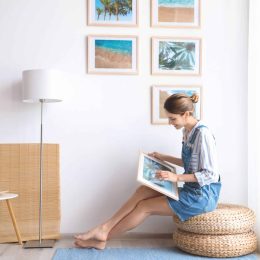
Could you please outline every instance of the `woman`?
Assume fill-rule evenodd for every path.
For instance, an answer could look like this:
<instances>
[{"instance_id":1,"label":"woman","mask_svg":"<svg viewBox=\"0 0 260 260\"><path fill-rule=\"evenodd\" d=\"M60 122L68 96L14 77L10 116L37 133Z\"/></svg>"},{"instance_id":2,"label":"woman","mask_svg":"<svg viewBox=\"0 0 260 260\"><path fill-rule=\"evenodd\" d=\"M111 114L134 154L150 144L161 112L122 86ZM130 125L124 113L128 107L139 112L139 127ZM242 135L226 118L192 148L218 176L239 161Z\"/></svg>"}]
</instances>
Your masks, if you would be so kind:
<instances>
[{"instance_id":1,"label":"woman","mask_svg":"<svg viewBox=\"0 0 260 260\"><path fill-rule=\"evenodd\" d=\"M184 182L183 188L180 188L178 202L157 192L145 186L140 186L124 205L108 220L104 223L83 234L75 236L75 245L78 247L104 249L107 240L134 228L140 224L150 215L156 215L171 216L175 213L179 217L182 222L193 216L214 210L216 208L221 186L220 177L217 166L215 141L207 126L193 116L194 110L194 103L198 102L198 96L195 94L190 97L184 94L174 94L165 101L164 108L170 124L177 129L183 129L183 135L182 158L178 158L154 152L149 155L159 159L165 161L184 167L184 174L179 175L166 171L156 171L156 177L161 180L166 180L174 182Z\"/></svg>"}]
</instances>

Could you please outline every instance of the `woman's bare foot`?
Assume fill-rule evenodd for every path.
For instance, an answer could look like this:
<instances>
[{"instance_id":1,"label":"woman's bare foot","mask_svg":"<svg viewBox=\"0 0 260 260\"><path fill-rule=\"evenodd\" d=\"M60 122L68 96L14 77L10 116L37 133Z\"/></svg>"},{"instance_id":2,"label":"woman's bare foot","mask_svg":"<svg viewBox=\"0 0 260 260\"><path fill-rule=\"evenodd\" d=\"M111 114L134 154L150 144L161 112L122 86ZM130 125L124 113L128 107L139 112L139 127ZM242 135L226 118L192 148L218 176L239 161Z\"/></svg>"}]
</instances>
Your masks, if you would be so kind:
<instances>
[{"instance_id":1,"label":"woman's bare foot","mask_svg":"<svg viewBox=\"0 0 260 260\"><path fill-rule=\"evenodd\" d=\"M73 236L78 240L83 240L83 241L87 240L92 239L100 241L104 241L103 242L107 240L108 232L104 225L101 225L83 234Z\"/></svg>"},{"instance_id":2,"label":"woman's bare foot","mask_svg":"<svg viewBox=\"0 0 260 260\"><path fill-rule=\"evenodd\" d=\"M103 250L105 247L106 246L106 242L94 240L76 240L74 243L77 248L95 248L101 250Z\"/></svg>"}]
</instances>

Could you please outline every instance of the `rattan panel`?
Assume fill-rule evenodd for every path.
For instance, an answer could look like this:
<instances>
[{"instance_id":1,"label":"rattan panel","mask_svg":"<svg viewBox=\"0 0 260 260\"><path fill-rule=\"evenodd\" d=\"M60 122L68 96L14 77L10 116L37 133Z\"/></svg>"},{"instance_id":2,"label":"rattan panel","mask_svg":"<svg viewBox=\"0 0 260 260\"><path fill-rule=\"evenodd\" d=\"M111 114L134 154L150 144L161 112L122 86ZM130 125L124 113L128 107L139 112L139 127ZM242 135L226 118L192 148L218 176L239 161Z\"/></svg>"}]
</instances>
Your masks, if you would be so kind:
<instances>
[{"instance_id":1,"label":"rattan panel","mask_svg":"<svg viewBox=\"0 0 260 260\"><path fill-rule=\"evenodd\" d=\"M17 193L20 197L10 200L11 201L23 241L38 239L39 227L38 223L39 215L39 182L40 178L39 167L39 158L40 148L39 144L0 144L0 190L7 190L12 193ZM42 238L49 239L58 239L60 234L60 197L59 164L59 144L44 144L43 149L43 223ZM0 201L0 243L5 242L13 242L17 240L6 205L5 201Z\"/></svg>"}]
</instances>

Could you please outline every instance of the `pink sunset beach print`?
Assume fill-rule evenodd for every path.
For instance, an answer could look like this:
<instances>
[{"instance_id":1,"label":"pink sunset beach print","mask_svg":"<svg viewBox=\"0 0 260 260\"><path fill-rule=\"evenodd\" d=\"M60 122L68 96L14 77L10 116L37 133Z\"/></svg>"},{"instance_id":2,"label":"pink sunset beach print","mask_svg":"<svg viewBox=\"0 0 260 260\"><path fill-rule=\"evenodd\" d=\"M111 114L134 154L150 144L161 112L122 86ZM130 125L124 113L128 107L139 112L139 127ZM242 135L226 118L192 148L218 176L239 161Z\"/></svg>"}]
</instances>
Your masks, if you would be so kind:
<instances>
[{"instance_id":1,"label":"pink sunset beach print","mask_svg":"<svg viewBox=\"0 0 260 260\"><path fill-rule=\"evenodd\" d=\"M196 0L158 0L158 21L161 22L191 23L195 22L194 21L194 1Z\"/></svg>"}]
</instances>

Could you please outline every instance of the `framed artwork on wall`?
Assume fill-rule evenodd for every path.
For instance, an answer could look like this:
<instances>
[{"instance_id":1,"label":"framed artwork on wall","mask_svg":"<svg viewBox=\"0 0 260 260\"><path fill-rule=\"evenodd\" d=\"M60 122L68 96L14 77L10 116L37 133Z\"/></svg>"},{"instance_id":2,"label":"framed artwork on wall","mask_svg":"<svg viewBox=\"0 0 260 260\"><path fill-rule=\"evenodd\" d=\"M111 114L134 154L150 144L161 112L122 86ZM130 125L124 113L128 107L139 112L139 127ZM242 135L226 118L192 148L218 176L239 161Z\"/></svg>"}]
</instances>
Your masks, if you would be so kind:
<instances>
[{"instance_id":1,"label":"framed artwork on wall","mask_svg":"<svg viewBox=\"0 0 260 260\"><path fill-rule=\"evenodd\" d=\"M92 35L88 37L88 73L101 74L138 74L138 40L137 36L111 36Z\"/></svg>"},{"instance_id":2,"label":"framed artwork on wall","mask_svg":"<svg viewBox=\"0 0 260 260\"><path fill-rule=\"evenodd\" d=\"M197 76L201 74L201 39L197 38L186 38L156 37L152 37L152 74L163 75L176 75Z\"/></svg>"},{"instance_id":3,"label":"framed artwork on wall","mask_svg":"<svg viewBox=\"0 0 260 260\"><path fill-rule=\"evenodd\" d=\"M200 25L200 0L151 0L151 27L170 27L174 28L181 27L192 28L190 27L198 28Z\"/></svg>"},{"instance_id":4,"label":"framed artwork on wall","mask_svg":"<svg viewBox=\"0 0 260 260\"><path fill-rule=\"evenodd\" d=\"M194 104L194 117L199 120L202 118L202 87L200 86L181 86L173 85L175 86L163 85L156 85L152 86L152 124L169 124L168 119L166 116L164 108L164 103L167 98L173 94L182 93L187 94L185 95L191 96L195 93L199 95L199 99L197 103Z\"/></svg>"},{"instance_id":5,"label":"framed artwork on wall","mask_svg":"<svg viewBox=\"0 0 260 260\"><path fill-rule=\"evenodd\" d=\"M88 0L88 25L99 26L138 26L138 0Z\"/></svg>"}]
</instances>

